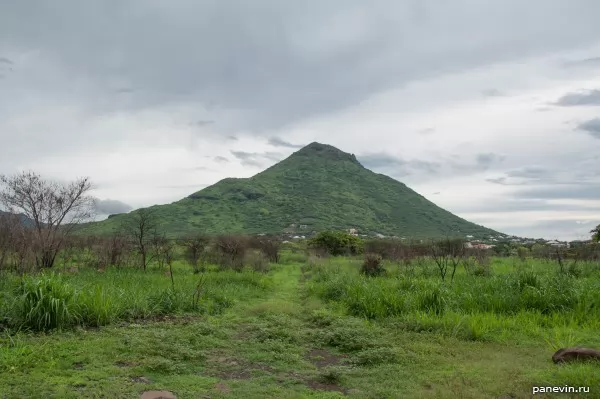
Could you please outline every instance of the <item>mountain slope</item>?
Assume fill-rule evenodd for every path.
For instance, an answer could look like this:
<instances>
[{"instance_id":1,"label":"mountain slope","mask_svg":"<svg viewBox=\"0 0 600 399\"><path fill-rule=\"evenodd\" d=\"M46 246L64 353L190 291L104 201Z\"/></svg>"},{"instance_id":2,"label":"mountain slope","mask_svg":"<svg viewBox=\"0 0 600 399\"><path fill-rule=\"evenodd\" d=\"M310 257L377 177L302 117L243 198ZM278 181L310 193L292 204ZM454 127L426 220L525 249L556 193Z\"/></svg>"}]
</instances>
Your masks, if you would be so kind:
<instances>
[{"instance_id":1,"label":"mountain slope","mask_svg":"<svg viewBox=\"0 0 600 399\"><path fill-rule=\"evenodd\" d=\"M437 237L447 235L463 236L468 234L478 237L499 233L460 218L437 206L401 183L387 176L375 173L363 167L354 156L328 145L312 143L273 166L250 178L228 178L174 203L154 207L161 220L161 224L170 236L174 236L193 231L202 231L210 233L233 232L260 233L279 233L284 231L305 232L333 229L357 228L361 233L377 233L418 238ZM83 230L87 233L106 233L116 228L123 219L123 215L117 215L107 220L90 224Z\"/></svg>"},{"instance_id":2,"label":"mountain slope","mask_svg":"<svg viewBox=\"0 0 600 399\"><path fill-rule=\"evenodd\" d=\"M31 227L35 225L35 222L31 219L26 216L27 215L21 214L16 215L19 217L24 226ZM12 215L8 212L2 211L0 209L0 217L2 217L4 215Z\"/></svg>"}]
</instances>

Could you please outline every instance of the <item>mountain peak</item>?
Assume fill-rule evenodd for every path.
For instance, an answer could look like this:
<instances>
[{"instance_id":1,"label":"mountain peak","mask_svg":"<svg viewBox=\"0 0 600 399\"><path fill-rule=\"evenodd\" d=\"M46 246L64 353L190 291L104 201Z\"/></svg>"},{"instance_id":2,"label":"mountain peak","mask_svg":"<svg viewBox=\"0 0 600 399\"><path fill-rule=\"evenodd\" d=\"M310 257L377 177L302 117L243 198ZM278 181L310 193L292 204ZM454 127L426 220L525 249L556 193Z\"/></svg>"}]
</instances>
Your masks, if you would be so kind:
<instances>
[{"instance_id":1,"label":"mountain peak","mask_svg":"<svg viewBox=\"0 0 600 399\"><path fill-rule=\"evenodd\" d=\"M323 144L318 142L312 142L299 150L292 155L292 157L297 156L318 157L336 161L349 161L360 165L356 158L354 154L347 153L342 151L335 147L327 144Z\"/></svg>"},{"instance_id":2,"label":"mountain peak","mask_svg":"<svg viewBox=\"0 0 600 399\"><path fill-rule=\"evenodd\" d=\"M232 178L224 179L177 202L158 206L161 222L167 233L173 236L199 231L216 234L233 232L283 234L309 233L315 231L353 228L369 235L381 234L391 236L419 238L472 235L479 238L499 234L489 229L471 223L439 207L400 182L386 176L372 172L361 165L353 154L344 152L330 145L313 142L271 167L249 178ZM91 226L91 231L100 231L118 227L123 217L119 215Z\"/></svg>"}]
</instances>

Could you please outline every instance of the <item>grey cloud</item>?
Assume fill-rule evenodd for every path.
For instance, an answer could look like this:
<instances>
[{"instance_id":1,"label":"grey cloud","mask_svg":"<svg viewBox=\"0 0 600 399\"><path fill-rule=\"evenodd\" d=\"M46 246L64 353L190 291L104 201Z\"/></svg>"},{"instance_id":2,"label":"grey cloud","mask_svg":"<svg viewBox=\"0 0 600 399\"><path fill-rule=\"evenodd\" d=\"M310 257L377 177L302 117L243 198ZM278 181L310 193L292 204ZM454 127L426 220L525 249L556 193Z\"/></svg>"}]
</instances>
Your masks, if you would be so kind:
<instances>
[{"instance_id":1,"label":"grey cloud","mask_svg":"<svg viewBox=\"0 0 600 399\"><path fill-rule=\"evenodd\" d=\"M486 89L481 92L484 97L497 97L502 96L505 94L499 90L494 88L489 88L491 89Z\"/></svg>"},{"instance_id":2,"label":"grey cloud","mask_svg":"<svg viewBox=\"0 0 600 399\"><path fill-rule=\"evenodd\" d=\"M591 237L589 225L578 224L576 219L567 219L565 220L543 220L535 222L528 226L518 227L511 227L510 231L504 230L505 232L519 236L524 236L534 238L557 239L565 240L588 239ZM600 222L599 219L596 223Z\"/></svg>"},{"instance_id":3,"label":"grey cloud","mask_svg":"<svg viewBox=\"0 0 600 399\"><path fill-rule=\"evenodd\" d=\"M408 162L408 166L414 170L423 171L429 174L434 174L438 173L441 167L441 164L437 162L426 161L420 160L412 160Z\"/></svg>"},{"instance_id":4,"label":"grey cloud","mask_svg":"<svg viewBox=\"0 0 600 399\"><path fill-rule=\"evenodd\" d=\"M534 165L506 171L504 176L489 178L486 179L487 182L506 186L537 185L535 186L546 184L563 185L567 185L576 183L582 185L588 184L588 182L593 176L586 172L572 173L567 169L559 170ZM568 178L565 178L564 172L568 172Z\"/></svg>"},{"instance_id":5,"label":"grey cloud","mask_svg":"<svg viewBox=\"0 0 600 399\"><path fill-rule=\"evenodd\" d=\"M485 179L486 181L491 183L503 185L507 185L507 178L505 177L499 177L497 178L489 178Z\"/></svg>"},{"instance_id":6,"label":"grey cloud","mask_svg":"<svg viewBox=\"0 0 600 399\"><path fill-rule=\"evenodd\" d=\"M48 99L53 102L58 96L89 105L92 110L100 113L118 109L212 102L219 105L209 111L226 122L214 128L229 132L243 128L250 133L284 126L306 118L347 108L380 91L426 78L594 43L600 33L596 17L600 12L600 4L595 0L572 0L566 8L563 0L502 0L482 2L458 0L450 4L432 0L382 1L372 4L357 0L282 2L277 0L233 1L208 0L202 1L182 0L163 3L130 0L88 3L77 0L59 0L49 3L38 0L3 2L0 14L0 35L17 53L41 48L40 58L31 61L37 68L36 91L51 85L57 92ZM115 101L108 91L108 83L116 80L127 82L131 87L142 88L125 101ZM73 92L73 81L84 82L79 91Z\"/></svg>"},{"instance_id":7,"label":"grey cloud","mask_svg":"<svg viewBox=\"0 0 600 399\"><path fill-rule=\"evenodd\" d=\"M578 60L574 60L563 62L563 67L567 68L578 67L593 67L599 65L600 65L600 57L590 57L584 59Z\"/></svg>"},{"instance_id":8,"label":"grey cloud","mask_svg":"<svg viewBox=\"0 0 600 399\"><path fill-rule=\"evenodd\" d=\"M129 205L117 200L105 199L107 200L101 200L97 199L95 202L95 209L98 214L103 215L108 215L112 214L125 213L131 211L132 207Z\"/></svg>"},{"instance_id":9,"label":"grey cloud","mask_svg":"<svg viewBox=\"0 0 600 399\"><path fill-rule=\"evenodd\" d=\"M280 153L271 152L257 153L252 153L241 151L230 151L233 156L240 160L241 164L245 166L263 167L270 161L279 162L282 157Z\"/></svg>"},{"instance_id":10,"label":"grey cloud","mask_svg":"<svg viewBox=\"0 0 600 399\"><path fill-rule=\"evenodd\" d=\"M506 173L508 177L518 178L533 179L546 179L555 175L556 172L553 170L538 166L530 166L519 169L513 170Z\"/></svg>"},{"instance_id":11,"label":"grey cloud","mask_svg":"<svg viewBox=\"0 0 600 399\"><path fill-rule=\"evenodd\" d=\"M460 174L467 174L483 172L489 170L490 168L503 162L507 158L503 155L490 152L491 153L481 153L476 156L475 163L469 163L459 162L460 156L451 156L452 160L448 161L448 167L454 172Z\"/></svg>"},{"instance_id":12,"label":"grey cloud","mask_svg":"<svg viewBox=\"0 0 600 399\"><path fill-rule=\"evenodd\" d=\"M407 162L401 159L387 154L380 153L378 154L362 155L357 157L360 163L364 165L367 168L380 168L401 167L405 166Z\"/></svg>"},{"instance_id":13,"label":"grey cloud","mask_svg":"<svg viewBox=\"0 0 600 399\"><path fill-rule=\"evenodd\" d=\"M562 184L560 185L541 187L529 188L518 191L514 193L514 196L519 198L540 199L562 199L566 200L570 199L593 200L600 200L600 184Z\"/></svg>"},{"instance_id":14,"label":"grey cloud","mask_svg":"<svg viewBox=\"0 0 600 399\"><path fill-rule=\"evenodd\" d=\"M215 121L213 120L199 120L192 123L194 126L203 127L211 125L215 123Z\"/></svg>"},{"instance_id":15,"label":"grey cloud","mask_svg":"<svg viewBox=\"0 0 600 399\"><path fill-rule=\"evenodd\" d=\"M494 153L481 153L483 154L478 154L476 160L477 164L485 168L487 168L495 164L503 163L502 162L507 158L503 155L498 154Z\"/></svg>"},{"instance_id":16,"label":"grey cloud","mask_svg":"<svg viewBox=\"0 0 600 399\"><path fill-rule=\"evenodd\" d=\"M588 132L591 136L595 138L600 139L600 118L596 118L589 120L578 125L577 129L582 130Z\"/></svg>"},{"instance_id":17,"label":"grey cloud","mask_svg":"<svg viewBox=\"0 0 600 399\"><path fill-rule=\"evenodd\" d=\"M9 59L5 57L0 57L0 64L6 64L13 65L14 63Z\"/></svg>"},{"instance_id":18,"label":"grey cloud","mask_svg":"<svg viewBox=\"0 0 600 399\"><path fill-rule=\"evenodd\" d=\"M360 163L369 169L378 170L398 176L406 176L416 174L421 174L434 175L438 173L441 167L440 163L421 160L406 160L383 153L377 153L374 154L356 156Z\"/></svg>"},{"instance_id":19,"label":"grey cloud","mask_svg":"<svg viewBox=\"0 0 600 399\"><path fill-rule=\"evenodd\" d=\"M301 148L305 146L291 143L283 140L277 137L272 137L268 139L268 143L272 146L278 147L295 148Z\"/></svg>"},{"instance_id":20,"label":"grey cloud","mask_svg":"<svg viewBox=\"0 0 600 399\"><path fill-rule=\"evenodd\" d=\"M504 212L539 211L543 210L564 211L570 211L578 209L588 209L590 208L580 207L570 204L552 204L546 199L537 199L525 198L519 199L507 198L505 199L492 199L473 204L462 206L454 206L452 211L457 212L489 213ZM600 211L600 205L597 210Z\"/></svg>"},{"instance_id":21,"label":"grey cloud","mask_svg":"<svg viewBox=\"0 0 600 399\"><path fill-rule=\"evenodd\" d=\"M136 90L129 88L121 88L116 90L116 92L120 94L125 94L134 92Z\"/></svg>"},{"instance_id":22,"label":"grey cloud","mask_svg":"<svg viewBox=\"0 0 600 399\"><path fill-rule=\"evenodd\" d=\"M213 158L214 161L218 163L228 163L229 161L228 159L222 156L217 156Z\"/></svg>"},{"instance_id":23,"label":"grey cloud","mask_svg":"<svg viewBox=\"0 0 600 399\"><path fill-rule=\"evenodd\" d=\"M506 156L494 153L482 153L477 155L475 162L469 164L458 162L459 156L452 156L450 160L445 160L441 162L421 160L416 159L408 160L382 153L359 155L358 160L367 168L384 172L388 172L392 175L401 177L414 175L425 176L434 176L443 174L456 175L463 175L485 171L498 164L504 161Z\"/></svg>"},{"instance_id":24,"label":"grey cloud","mask_svg":"<svg viewBox=\"0 0 600 399\"><path fill-rule=\"evenodd\" d=\"M554 104L560 106L600 106L600 90L593 89L595 90L589 90L571 93L568 93L558 99Z\"/></svg>"},{"instance_id":25,"label":"grey cloud","mask_svg":"<svg viewBox=\"0 0 600 399\"><path fill-rule=\"evenodd\" d=\"M426 128L418 130L418 133L421 134L426 135L434 133L436 129L432 127L428 128Z\"/></svg>"},{"instance_id":26,"label":"grey cloud","mask_svg":"<svg viewBox=\"0 0 600 399\"><path fill-rule=\"evenodd\" d=\"M523 185L527 183L522 182L518 182L508 181L507 177L503 176L504 177L492 178L488 178L484 180L486 181L495 184L497 184L507 186Z\"/></svg>"}]
</instances>

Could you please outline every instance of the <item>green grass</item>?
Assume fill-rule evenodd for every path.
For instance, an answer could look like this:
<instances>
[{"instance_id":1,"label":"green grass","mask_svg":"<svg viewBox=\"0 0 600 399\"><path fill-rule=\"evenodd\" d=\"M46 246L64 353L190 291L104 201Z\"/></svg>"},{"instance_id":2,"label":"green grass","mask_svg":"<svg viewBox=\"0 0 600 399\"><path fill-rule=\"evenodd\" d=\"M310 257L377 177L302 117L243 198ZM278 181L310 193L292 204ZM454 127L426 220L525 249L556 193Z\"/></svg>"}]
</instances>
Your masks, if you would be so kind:
<instances>
[{"instance_id":1,"label":"green grass","mask_svg":"<svg viewBox=\"0 0 600 399\"><path fill-rule=\"evenodd\" d=\"M531 398L532 386L591 386L591 392L580 397L600 398L600 364L588 363L556 365L551 362L552 353L559 347L578 345L600 348L599 282L597 265L587 265L586 277L575 278L559 276L543 262L530 262L515 268L510 259L494 259L492 277L475 277L459 271L453 283L442 283L427 270L406 271L387 264L388 275L369 279L359 274L360 261L338 257L307 264L287 254L282 265L274 265L268 274L219 271L213 268L206 273L205 294L197 307L191 299L199 278L180 264L175 268L175 294L165 273L152 268L147 272L115 268L102 273L83 270L76 274L27 276L23 283L18 276L3 276L0 286L2 312L11 316L2 323L22 326L20 332L11 327L0 336L0 398L132 398L147 390L169 390L181 398L470 398ZM534 397L570 397L563 394L541 394ZM45 313L61 316L46 323ZM35 309L29 320L22 309Z\"/></svg>"},{"instance_id":2,"label":"green grass","mask_svg":"<svg viewBox=\"0 0 600 399\"><path fill-rule=\"evenodd\" d=\"M363 167L354 156L327 145L313 143L273 166L250 178L228 178L174 203L151 207L160 220L161 228L171 237L202 231L208 233L238 232L251 233L271 233L278 234L287 231L301 233L331 229L357 228L363 233L377 233L418 238L440 237L446 235L463 237L470 234L477 238L496 236L497 232L469 222L437 206L402 183L383 175L375 173ZM117 215L104 221L89 224L80 229L80 234L109 234L119 227L127 215Z\"/></svg>"}]
</instances>

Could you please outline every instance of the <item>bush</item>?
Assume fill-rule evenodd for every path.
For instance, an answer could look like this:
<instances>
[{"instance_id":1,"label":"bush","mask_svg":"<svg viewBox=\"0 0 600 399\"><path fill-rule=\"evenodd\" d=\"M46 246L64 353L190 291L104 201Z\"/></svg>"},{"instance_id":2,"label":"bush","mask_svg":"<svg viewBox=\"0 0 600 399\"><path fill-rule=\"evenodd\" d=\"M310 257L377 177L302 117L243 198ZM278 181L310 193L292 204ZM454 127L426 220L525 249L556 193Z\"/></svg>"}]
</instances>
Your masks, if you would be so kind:
<instances>
[{"instance_id":1,"label":"bush","mask_svg":"<svg viewBox=\"0 0 600 399\"><path fill-rule=\"evenodd\" d=\"M363 249L363 244L360 238L342 231L326 231L318 234L316 236L309 240L309 246L313 248L326 250L329 254L334 256L345 255L356 255L362 253Z\"/></svg>"},{"instance_id":2,"label":"bush","mask_svg":"<svg viewBox=\"0 0 600 399\"><path fill-rule=\"evenodd\" d=\"M385 274L386 271L382 263L383 259L379 254L370 253L365 256L365 258L361 268L361 274L363 274L370 277L374 277L379 276Z\"/></svg>"},{"instance_id":3,"label":"bush","mask_svg":"<svg viewBox=\"0 0 600 399\"><path fill-rule=\"evenodd\" d=\"M420 310L438 315L442 315L445 311L446 307L446 301L445 294L440 287L436 287L433 289L424 291L419 294L418 299L418 306Z\"/></svg>"},{"instance_id":4,"label":"bush","mask_svg":"<svg viewBox=\"0 0 600 399\"><path fill-rule=\"evenodd\" d=\"M260 250L269 262L279 263L280 259L280 253L281 241L274 237L254 237L249 240L249 247L255 249Z\"/></svg>"},{"instance_id":5,"label":"bush","mask_svg":"<svg viewBox=\"0 0 600 399\"><path fill-rule=\"evenodd\" d=\"M386 347L381 347L377 348L372 348L363 350L357 353L352 359L352 363L358 366L368 367L375 366L382 364L389 364L398 362L398 357L397 353L390 348Z\"/></svg>"},{"instance_id":6,"label":"bush","mask_svg":"<svg viewBox=\"0 0 600 399\"><path fill-rule=\"evenodd\" d=\"M25 278L22 282L17 291L19 296L15 304L15 318L19 320L19 324L25 328L34 331L41 331L45 332L54 329L62 329L70 327L77 323L78 317L74 309L74 291L72 287L62 281L59 275L53 275L42 276L38 278Z\"/></svg>"},{"instance_id":7,"label":"bush","mask_svg":"<svg viewBox=\"0 0 600 399\"><path fill-rule=\"evenodd\" d=\"M244 265L244 258L248 244L246 237L235 235L221 235L216 237L214 243L215 259L222 267L229 268L236 270L241 270Z\"/></svg>"},{"instance_id":8,"label":"bush","mask_svg":"<svg viewBox=\"0 0 600 399\"><path fill-rule=\"evenodd\" d=\"M244 256L244 264L252 269L252 270L260 272L267 272L269 269L269 260L266 255L262 252L257 250L248 250Z\"/></svg>"}]
</instances>

